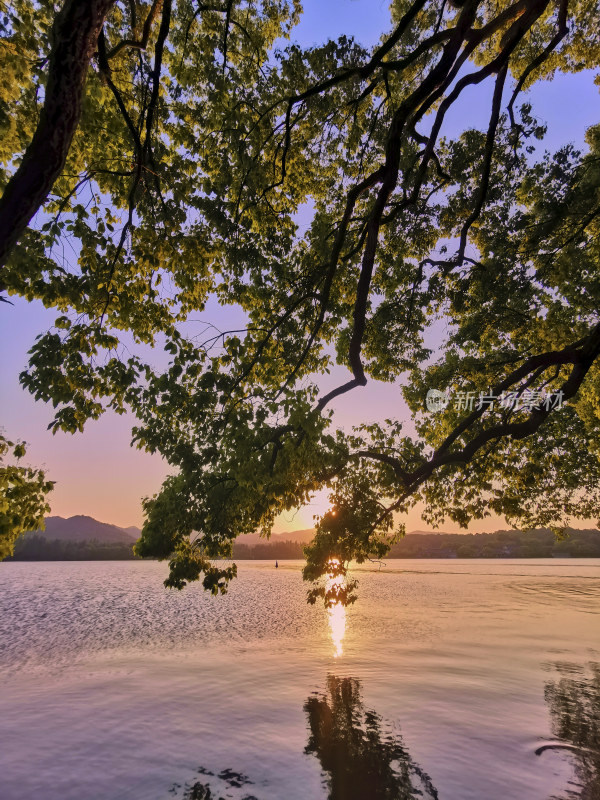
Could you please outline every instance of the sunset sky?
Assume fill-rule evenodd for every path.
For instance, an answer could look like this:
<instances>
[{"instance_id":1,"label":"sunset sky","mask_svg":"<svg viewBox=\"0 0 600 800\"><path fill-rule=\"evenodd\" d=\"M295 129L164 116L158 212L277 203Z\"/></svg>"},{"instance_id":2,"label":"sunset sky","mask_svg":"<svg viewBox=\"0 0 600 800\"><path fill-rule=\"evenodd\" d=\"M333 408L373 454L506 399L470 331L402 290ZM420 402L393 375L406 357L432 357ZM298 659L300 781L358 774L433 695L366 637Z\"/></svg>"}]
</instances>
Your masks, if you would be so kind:
<instances>
[{"instance_id":1,"label":"sunset sky","mask_svg":"<svg viewBox=\"0 0 600 800\"><path fill-rule=\"evenodd\" d=\"M53 514L64 516L87 514L103 521L125 526L142 524L140 498L158 490L167 470L161 459L129 448L131 418L107 414L98 422L88 423L85 433L74 436L60 433L54 436L45 430L52 417L52 408L37 402L19 386L18 375L26 366L27 352L36 336L52 324L59 312L44 309L41 304L15 300L13 306L2 304L0 311L0 355L2 367L0 402L2 425L8 438L29 441L28 462L45 467L49 478L58 482L50 498ZM597 121L598 90L589 71L577 75L559 76L553 81L538 85L530 95L534 114L549 125L549 132L539 152L546 148L552 150L569 141L582 145L585 128ZM382 0L304 0L305 15L292 37L303 46L321 43L342 34L353 35L364 45L374 45L389 26L388 2ZM338 398L335 408L337 422L344 426L391 417L402 417L405 412L399 385L370 385ZM472 88L463 104L452 109L445 132L453 135L469 126L487 127L489 86ZM318 497L312 505L278 520L277 530L289 531L312 527L314 514L326 508L326 498ZM201 316L221 327L227 314L214 305ZM416 509L406 521L408 530L425 528ZM494 530L503 525L502 520L490 519L475 526L473 530ZM449 523L443 530L459 530Z\"/></svg>"}]
</instances>

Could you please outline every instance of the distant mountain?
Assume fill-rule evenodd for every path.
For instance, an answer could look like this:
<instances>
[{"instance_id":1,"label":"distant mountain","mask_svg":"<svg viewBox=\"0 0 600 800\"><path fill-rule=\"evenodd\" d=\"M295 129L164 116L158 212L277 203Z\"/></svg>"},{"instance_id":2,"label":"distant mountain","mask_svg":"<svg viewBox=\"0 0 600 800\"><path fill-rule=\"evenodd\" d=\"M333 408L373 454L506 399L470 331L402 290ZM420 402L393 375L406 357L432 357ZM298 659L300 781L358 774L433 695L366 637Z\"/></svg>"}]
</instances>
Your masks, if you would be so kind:
<instances>
[{"instance_id":1,"label":"distant mountain","mask_svg":"<svg viewBox=\"0 0 600 800\"><path fill-rule=\"evenodd\" d=\"M99 521L89 516L83 515L78 515L68 518L63 518L59 516L46 517L46 531L30 532L49 540L55 540L73 542L88 542L93 540L103 543L124 543L129 544L138 540L141 534L141 529L136 526L121 527ZM315 529L304 529L298 531L275 533L268 540L262 537L257 533L247 534L237 537L236 544L250 547L261 546L277 546L285 542L291 542L302 545L308 544L314 537ZM409 535L433 535L429 531L412 531Z\"/></svg>"},{"instance_id":2,"label":"distant mountain","mask_svg":"<svg viewBox=\"0 0 600 800\"><path fill-rule=\"evenodd\" d=\"M44 531L31 531L25 536L34 534L48 540L53 540L73 542L88 542L93 540L103 543L119 543L130 544L138 540L141 534L141 529L136 526L121 527L99 521L89 516L83 515L79 515L68 518L53 515L45 519L46 526ZM314 528L305 530L275 534L268 541L256 533L239 536L237 541L241 544L250 546L276 544L286 541L303 544L310 542L314 536Z\"/></svg>"},{"instance_id":3,"label":"distant mountain","mask_svg":"<svg viewBox=\"0 0 600 800\"><path fill-rule=\"evenodd\" d=\"M122 529L134 537L134 540L140 539L139 538L141 534L141 530L139 527L133 526L129 526Z\"/></svg>"},{"instance_id":4,"label":"distant mountain","mask_svg":"<svg viewBox=\"0 0 600 800\"><path fill-rule=\"evenodd\" d=\"M35 534L49 540L55 540L73 542L88 542L93 540L104 543L116 543L131 544L139 538L139 529L133 527L126 529L110 524L100 522L91 517L83 515L78 515L68 518L63 518L59 516L46 517L44 531L33 531L29 534Z\"/></svg>"}]
</instances>

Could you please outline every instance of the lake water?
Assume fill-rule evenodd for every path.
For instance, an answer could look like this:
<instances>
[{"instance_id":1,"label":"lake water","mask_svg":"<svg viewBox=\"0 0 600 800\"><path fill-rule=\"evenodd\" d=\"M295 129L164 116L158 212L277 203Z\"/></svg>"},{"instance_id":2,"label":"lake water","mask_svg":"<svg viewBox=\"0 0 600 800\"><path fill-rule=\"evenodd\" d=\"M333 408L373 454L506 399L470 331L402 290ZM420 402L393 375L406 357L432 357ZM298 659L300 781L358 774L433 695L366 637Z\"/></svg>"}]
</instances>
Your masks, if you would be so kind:
<instances>
[{"instance_id":1,"label":"lake water","mask_svg":"<svg viewBox=\"0 0 600 800\"><path fill-rule=\"evenodd\" d=\"M600 799L600 560L395 561L358 570L359 600L349 610L307 606L300 562L239 562L239 575L227 596L214 598L193 585L180 593L162 588L167 566L152 562L0 563L0 797L4 800L219 800L433 800L549 800L553 798Z\"/></svg>"}]
</instances>

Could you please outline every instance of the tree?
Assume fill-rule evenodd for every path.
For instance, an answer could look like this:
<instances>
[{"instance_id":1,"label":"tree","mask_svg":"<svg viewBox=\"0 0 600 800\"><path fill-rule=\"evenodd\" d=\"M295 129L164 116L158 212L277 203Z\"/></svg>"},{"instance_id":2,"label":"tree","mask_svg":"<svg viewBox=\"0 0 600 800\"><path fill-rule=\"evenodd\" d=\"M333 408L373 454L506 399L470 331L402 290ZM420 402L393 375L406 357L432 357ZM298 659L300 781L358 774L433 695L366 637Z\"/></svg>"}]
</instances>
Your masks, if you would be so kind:
<instances>
[{"instance_id":1,"label":"tree","mask_svg":"<svg viewBox=\"0 0 600 800\"><path fill-rule=\"evenodd\" d=\"M0 434L0 561L13 554L15 540L25 531L43 529L45 515L50 509L45 500L46 495L52 490L54 483L47 480L43 471L24 466L4 463L6 456L12 451L11 455L18 460L25 456L26 450L23 443L13 443Z\"/></svg>"},{"instance_id":2,"label":"tree","mask_svg":"<svg viewBox=\"0 0 600 800\"><path fill-rule=\"evenodd\" d=\"M563 526L568 517L600 515L598 249L600 129L589 130L587 155L568 147L535 162L533 143L545 133L528 104L516 107L520 93L539 79L599 65L598 7L588 0L518 0L511 2L396 0L391 6L393 28L372 51L347 38L310 49L281 45L300 9L284 0L132 3L108 5L87 78L81 114L63 168L37 218L12 250L1 275L6 290L60 309L55 329L36 340L23 384L38 398L55 403L54 428L75 431L108 408L136 414L135 444L163 455L177 472L145 506L146 522L137 552L171 559L171 586L204 576L206 588L222 592L235 571L211 562L231 555L234 537L258 528L268 533L278 512L301 505L318 488L331 487L332 507L319 522L304 576L312 581L345 570L348 559L383 555L398 534L394 518L421 499L431 524L448 517L463 525L492 511L524 526ZM47 46L43 37L31 38L22 13L7 16L5 53L31 49L19 68L12 125L4 154L5 183L32 133ZM368 382L401 380L417 426L411 436L397 419L347 432L332 429L330 407L335 398ZM487 131L467 130L453 140L443 136L444 118L468 88L486 81L492 86ZM213 297L241 308L248 322L243 330L198 332L189 319ZM172 356L168 370L158 371L130 348L134 344L160 344ZM423 412L429 388L464 398L437 414ZM350 377L330 392L319 391L319 380L336 362L348 369ZM425 333L442 317L451 333L435 355L425 345ZM51 7L20 0L40 31L51 27ZM309 205L313 211L308 231L300 235L296 215Z\"/></svg>"}]
</instances>

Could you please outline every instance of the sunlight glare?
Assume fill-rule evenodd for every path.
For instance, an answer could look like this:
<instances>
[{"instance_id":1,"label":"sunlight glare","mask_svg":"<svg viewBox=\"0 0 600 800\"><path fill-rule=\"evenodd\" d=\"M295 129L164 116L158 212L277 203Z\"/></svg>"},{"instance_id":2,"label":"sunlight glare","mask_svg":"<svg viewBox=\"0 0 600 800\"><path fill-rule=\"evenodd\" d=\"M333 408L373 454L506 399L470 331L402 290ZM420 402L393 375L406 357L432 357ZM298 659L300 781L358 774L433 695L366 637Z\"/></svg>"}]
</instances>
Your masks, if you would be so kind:
<instances>
[{"instance_id":1,"label":"sunlight glare","mask_svg":"<svg viewBox=\"0 0 600 800\"><path fill-rule=\"evenodd\" d=\"M337 658L343 655L343 641L346 629L346 608L339 601L330 606L327 610L332 641L334 648L334 657ZM342 586L344 582L343 575L330 575L327 580L326 588L328 591L335 586ZM331 559L332 566L340 563L336 559Z\"/></svg>"}]
</instances>

